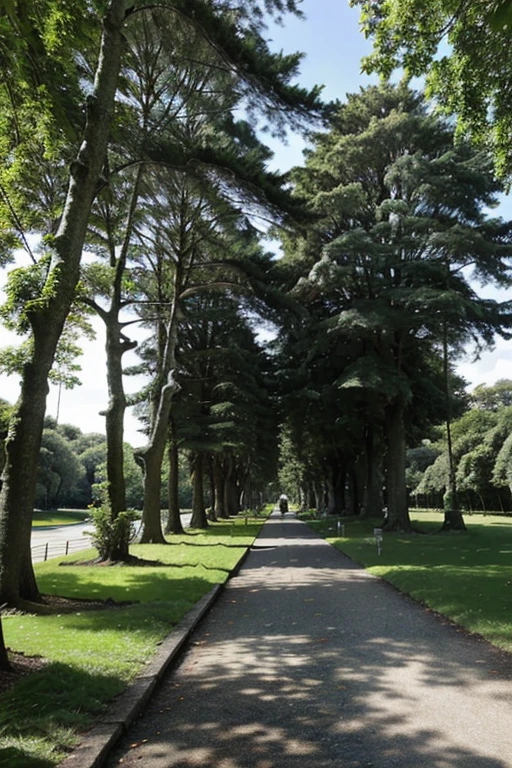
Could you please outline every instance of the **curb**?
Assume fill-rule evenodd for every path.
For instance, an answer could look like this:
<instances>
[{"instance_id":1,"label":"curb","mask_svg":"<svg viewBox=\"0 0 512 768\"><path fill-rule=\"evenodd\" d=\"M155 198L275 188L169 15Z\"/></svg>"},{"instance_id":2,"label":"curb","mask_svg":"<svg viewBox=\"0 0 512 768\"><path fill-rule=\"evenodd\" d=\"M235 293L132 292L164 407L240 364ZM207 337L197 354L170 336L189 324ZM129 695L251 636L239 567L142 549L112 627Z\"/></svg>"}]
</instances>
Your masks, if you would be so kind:
<instances>
[{"instance_id":1,"label":"curb","mask_svg":"<svg viewBox=\"0 0 512 768\"><path fill-rule=\"evenodd\" d=\"M151 696L162 677L179 655L199 623L212 607L231 578L237 575L253 545L246 549L224 583L215 585L209 593L203 596L174 629L165 637L156 653L137 675L127 689L116 698L98 724L92 727L84 736L78 747L59 764L59 768L101 768L113 747L124 734L141 712Z\"/></svg>"}]
</instances>

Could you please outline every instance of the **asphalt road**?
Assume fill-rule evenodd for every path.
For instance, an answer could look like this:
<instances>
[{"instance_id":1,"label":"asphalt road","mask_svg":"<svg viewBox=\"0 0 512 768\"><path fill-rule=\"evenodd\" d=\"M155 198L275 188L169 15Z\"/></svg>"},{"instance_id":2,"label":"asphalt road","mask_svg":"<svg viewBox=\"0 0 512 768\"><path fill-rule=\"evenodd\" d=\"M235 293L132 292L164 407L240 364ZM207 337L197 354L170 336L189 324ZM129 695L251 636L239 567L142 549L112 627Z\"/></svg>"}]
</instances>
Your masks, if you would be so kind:
<instances>
[{"instance_id":1,"label":"asphalt road","mask_svg":"<svg viewBox=\"0 0 512 768\"><path fill-rule=\"evenodd\" d=\"M266 524L238 576L234 577L193 637L193 642L178 667L167 676L145 712L107 763L110 768L195 768L440 768L512 768L512 658L435 615L364 571L313 533L301 521L273 516Z\"/></svg>"},{"instance_id":2,"label":"asphalt road","mask_svg":"<svg viewBox=\"0 0 512 768\"><path fill-rule=\"evenodd\" d=\"M34 527L31 534L31 540L32 562L38 562L55 557L60 557L68 553L91 547L90 539L88 534L93 530L93 526L89 523L61 526L48 528Z\"/></svg>"}]
</instances>

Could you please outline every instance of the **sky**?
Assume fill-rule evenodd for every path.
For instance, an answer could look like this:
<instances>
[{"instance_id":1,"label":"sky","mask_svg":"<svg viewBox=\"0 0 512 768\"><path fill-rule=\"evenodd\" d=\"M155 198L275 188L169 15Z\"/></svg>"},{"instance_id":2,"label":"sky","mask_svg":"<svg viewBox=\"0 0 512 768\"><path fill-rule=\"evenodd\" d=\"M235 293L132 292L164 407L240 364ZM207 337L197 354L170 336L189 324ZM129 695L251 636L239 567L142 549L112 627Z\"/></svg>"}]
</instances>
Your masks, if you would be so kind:
<instances>
[{"instance_id":1,"label":"sky","mask_svg":"<svg viewBox=\"0 0 512 768\"><path fill-rule=\"evenodd\" d=\"M377 81L376 76L370 77L361 73L360 59L371 51L371 44L359 30L359 9L351 8L346 0L303 0L302 5L305 21L286 16L284 26L269 25L267 36L272 50L282 50L286 53L300 51L305 53L298 82L304 86L323 85L323 99L344 101L347 93L355 93L361 88ZM105 419L100 415L107 405L104 341L104 331L99 320L95 325L97 333L96 341L83 343L84 354L80 360L82 385L72 390L62 390L60 394L59 423L75 424L84 432L104 433ZM493 351L486 351L478 362L474 362L470 351L458 368L460 374L473 386L481 383L490 384L501 378L512 378L512 343L498 340ZM272 166L283 171L302 162L303 139L290 135L285 144L273 141L269 143L275 154ZM19 393L19 383L16 377L10 377L0 374L0 397L14 403ZM128 409L125 427L125 439L136 447L145 441L138 431L138 422ZM51 385L47 403L47 414L56 417L58 404L58 389ZM133 392L140 388L143 378L135 377L126 381L127 392ZM512 201L506 199L498 213L507 218L512 218ZM0 347L13 342L13 337L0 329ZM126 367L139 361L133 352L123 358ZM485 295L503 299L491 289L485 289ZM130 332L134 332L135 326L130 326ZM0 287L0 302L3 293Z\"/></svg>"}]
</instances>

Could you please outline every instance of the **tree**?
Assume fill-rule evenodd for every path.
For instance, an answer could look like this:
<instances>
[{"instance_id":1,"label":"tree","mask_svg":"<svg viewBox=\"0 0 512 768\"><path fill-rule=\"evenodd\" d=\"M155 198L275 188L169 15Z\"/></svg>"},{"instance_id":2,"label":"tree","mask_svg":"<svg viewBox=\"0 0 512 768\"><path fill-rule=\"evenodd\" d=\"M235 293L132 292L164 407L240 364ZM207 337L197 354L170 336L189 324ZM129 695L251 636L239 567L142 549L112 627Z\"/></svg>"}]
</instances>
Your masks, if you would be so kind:
<instances>
[{"instance_id":1,"label":"tree","mask_svg":"<svg viewBox=\"0 0 512 768\"><path fill-rule=\"evenodd\" d=\"M512 427L512 407L503 405L497 408L483 408L474 402L467 411L452 421L452 447L453 469L456 475L457 485L461 502L466 509L495 510L510 510L511 502L507 465L509 458L510 434ZM447 440L445 436L432 445L438 455L434 462L418 471L417 486L413 491L416 496L425 494L439 504L441 498L449 487L449 469ZM478 387L478 396L486 401L485 386ZM493 387L489 387L491 398Z\"/></svg>"},{"instance_id":2,"label":"tree","mask_svg":"<svg viewBox=\"0 0 512 768\"><path fill-rule=\"evenodd\" d=\"M72 444L60 433L52 429L45 429L43 432L38 471L38 485L42 491L36 495L37 505L45 509L55 509L74 489L85 474L82 464L72 449Z\"/></svg>"},{"instance_id":3,"label":"tree","mask_svg":"<svg viewBox=\"0 0 512 768\"><path fill-rule=\"evenodd\" d=\"M374 0L351 0L351 5L362 7L361 21L364 34L373 38L374 51L362 64L366 71L377 71L387 78L396 67L403 67L407 77L426 75L427 91L446 112L457 115L459 136L469 132L478 141L494 150L497 168L501 175L509 176L512 170L512 151L511 132L512 98L509 86L511 63L508 55L510 31L512 24L512 8L508 0L487 3L463 2L425 2L421 0L389 0L385 3Z\"/></svg>"},{"instance_id":4,"label":"tree","mask_svg":"<svg viewBox=\"0 0 512 768\"><path fill-rule=\"evenodd\" d=\"M276 414L268 391L269 361L255 338L250 313L256 311L250 298L244 303L235 293L211 291L198 294L184 305L184 316L180 329L177 359L181 372L182 391L177 402L174 420L177 436L182 447L189 450L194 468L194 478L199 485L195 467L201 462L200 472L208 474L210 482L210 505L215 516L221 518L237 513L241 507L252 508L258 505L256 498L268 481L276 458ZM194 527L204 527L208 524L203 510L199 506L193 520ZM202 494L198 486L197 493L200 500Z\"/></svg>"},{"instance_id":5,"label":"tree","mask_svg":"<svg viewBox=\"0 0 512 768\"><path fill-rule=\"evenodd\" d=\"M41 0L37 3L2 4L4 26L8 34L7 45L1 48L11 73L5 101L8 111L7 130L12 132L8 140L7 160L16 156L19 97L30 96L20 105L33 116L41 113L53 130L43 132L53 143L55 164L64 167L71 158L67 189L56 232L44 232L44 259L26 272L14 275L9 285L9 301L14 311L18 311L22 330L30 329L32 337L31 353L24 367L21 393L8 437L0 503L0 599L16 604L22 599L39 597L30 560L30 527L36 483L37 465L46 402L47 380L59 338L74 297L91 205L98 188L110 136L121 63L125 22L146 8L133 0L111 0L106 4L89 4L84 20L83 8L68 3L66 15L61 13L62 4ZM214 51L221 51L226 70L238 76L239 92L256 103L261 114L270 118L278 103L284 110L277 117L278 129L288 118L293 123L318 106L317 89L309 93L289 83L297 71L300 56L271 55L261 36L261 11L258 1L250 4L251 14L245 4L235 7L240 12L226 14L224 4L190 0L171 5L161 4L161 10L187 20L192 29L199 29ZM11 230L21 230L13 207L8 198L1 215L10 221ZM100 47L92 72L82 52ZM264 3L270 13L278 12L283 4L276 1ZM297 12L296 2L289 2L286 9ZM22 145L27 147L28 137L24 133Z\"/></svg>"},{"instance_id":6,"label":"tree","mask_svg":"<svg viewBox=\"0 0 512 768\"><path fill-rule=\"evenodd\" d=\"M21 326L31 330L32 340L31 354L24 367L21 390L6 444L6 457L0 501L0 600L19 605L20 598L37 599L38 592L30 560L30 532L36 484L37 464L45 412L48 374L52 365L58 341L71 305L79 275L79 266L89 213L106 154L122 52L122 30L128 10L134 4L126 0L111 0L98 20L101 38L93 87L88 97L81 139L70 168L68 189L58 229L45 243L44 269L36 264L33 281L9 282L8 293L11 304L19 307ZM33 94L40 76L55 99L44 112L57 112L64 105L59 97L57 79L49 79L55 70L51 44L44 48L45 37L37 27L38 16L30 14L23 19L24 8L20 4L16 12L12 10L7 14L8 26L15 41L12 63L18 69L23 68L22 57L27 56L27 74L21 75L17 71L18 83L11 83L13 89L23 80ZM69 48L58 51L58 63L75 60L74 51ZM35 59L34 41L41 58ZM81 16L81 9L77 9L72 19ZM48 10L55 11L53 4L44 4ZM75 72L75 87L79 78Z\"/></svg>"},{"instance_id":7,"label":"tree","mask_svg":"<svg viewBox=\"0 0 512 768\"><path fill-rule=\"evenodd\" d=\"M472 390L470 398L471 405L480 409L496 411L504 407L512 406L512 380L508 379L499 379L494 385L488 386L481 384L477 386Z\"/></svg>"},{"instance_id":8,"label":"tree","mask_svg":"<svg viewBox=\"0 0 512 768\"><path fill-rule=\"evenodd\" d=\"M386 485L389 528L409 528L405 479L407 431L411 429L415 394L422 386L418 372L431 369L431 358L472 338L490 342L495 332L505 333L510 322L509 307L480 299L468 282L468 267L480 279L508 283L507 259L510 255L510 224L486 219L482 208L491 204L499 187L490 169L488 158L464 144L454 147L452 126L428 113L422 97L403 86L372 87L350 97L333 118L332 132L316 136L315 148L307 153L306 167L292 172L297 194L306 196L319 219L309 233L289 246L290 259L296 258L304 274L293 292L307 303L324 334L309 351L310 365L327 367L319 362L326 346L337 351L330 382L340 393L347 393L379 415L372 417L386 438ZM455 509L451 526L464 524ZM449 364L445 354L445 380L449 381ZM338 411L330 409L328 421L332 424Z\"/></svg>"}]
</instances>

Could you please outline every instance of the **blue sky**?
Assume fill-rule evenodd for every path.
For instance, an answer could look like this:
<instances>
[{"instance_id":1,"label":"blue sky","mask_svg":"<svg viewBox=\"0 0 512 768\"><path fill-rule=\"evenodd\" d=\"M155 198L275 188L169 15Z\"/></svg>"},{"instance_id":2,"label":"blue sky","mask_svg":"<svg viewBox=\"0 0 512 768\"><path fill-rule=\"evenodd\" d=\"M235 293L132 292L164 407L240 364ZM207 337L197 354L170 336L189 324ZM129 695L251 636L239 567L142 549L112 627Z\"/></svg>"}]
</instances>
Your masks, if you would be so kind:
<instances>
[{"instance_id":1,"label":"blue sky","mask_svg":"<svg viewBox=\"0 0 512 768\"><path fill-rule=\"evenodd\" d=\"M323 86L322 97L327 101L339 100L344 101L347 93L355 93L362 87L378 82L378 76L361 74L361 58L371 51L371 44L359 30L359 9L350 7L347 0L303 0L302 9L306 18L287 17L284 26L270 25L267 36L271 49L288 53L299 51L305 54L300 67L300 84L309 88L319 84ZM305 143L298 137L290 137L286 146L273 141L268 142L275 152L275 167L284 170L302 162L302 149Z\"/></svg>"},{"instance_id":2,"label":"blue sky","mask_svg":"<svg viewBox=\"0 0 512 768\"><path fill-rule=\"evenodd\" d=\"M319 83L325 86L323 92L325 100L344 99L347 93L356 92L360 87L376 81L375 77L370 78L360 73L360 62L362 57L371 51L371 44L359 31L359 9L350 7L347 0L303 0L302 7L306 20L289 17L284 27L271 26L267 32L271 48L287 52L300 51L305 53L301 68L300 83L309 87Z\"/></svg>"}]
</instances>

